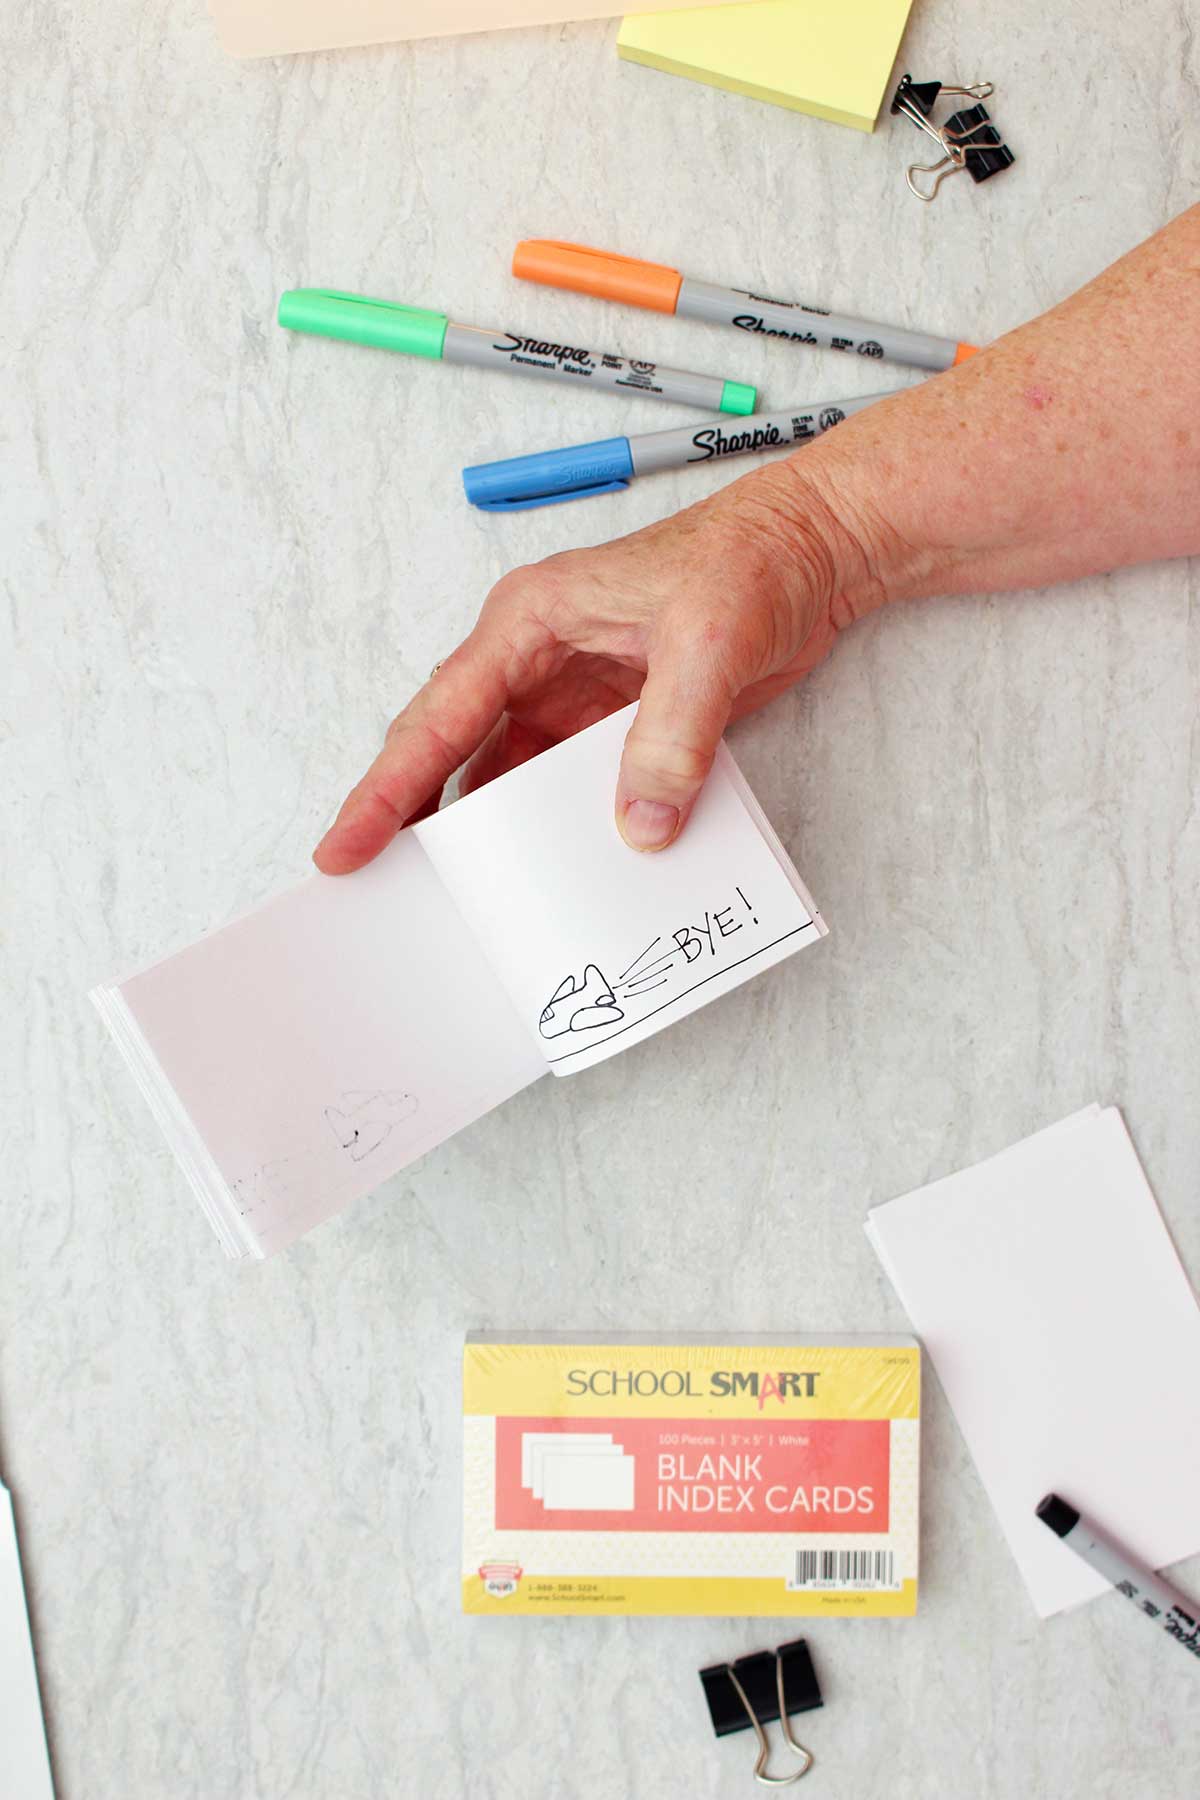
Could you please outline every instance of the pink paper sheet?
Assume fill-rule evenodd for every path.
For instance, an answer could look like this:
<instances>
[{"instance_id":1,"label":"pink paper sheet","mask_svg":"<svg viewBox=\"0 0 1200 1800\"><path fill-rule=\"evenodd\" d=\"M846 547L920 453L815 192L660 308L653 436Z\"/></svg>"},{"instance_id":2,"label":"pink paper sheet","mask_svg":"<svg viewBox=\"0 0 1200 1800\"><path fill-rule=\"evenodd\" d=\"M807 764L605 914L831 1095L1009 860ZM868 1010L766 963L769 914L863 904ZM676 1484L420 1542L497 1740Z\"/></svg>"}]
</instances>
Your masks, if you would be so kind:
<instances>
[{"instance_id":1,"label":"pink paper sheet","mask_svg":"<svg viewBox=\"0 0 1200 1800\"><path fill-rule=\"evenodd\" d=\"M626 9L612 0L208 0L222 47L234 57L249 58L451 35L620 15ZM719 0L655 0L654 11L667 11L723 2Z\"/></svg>"}]
</instances>

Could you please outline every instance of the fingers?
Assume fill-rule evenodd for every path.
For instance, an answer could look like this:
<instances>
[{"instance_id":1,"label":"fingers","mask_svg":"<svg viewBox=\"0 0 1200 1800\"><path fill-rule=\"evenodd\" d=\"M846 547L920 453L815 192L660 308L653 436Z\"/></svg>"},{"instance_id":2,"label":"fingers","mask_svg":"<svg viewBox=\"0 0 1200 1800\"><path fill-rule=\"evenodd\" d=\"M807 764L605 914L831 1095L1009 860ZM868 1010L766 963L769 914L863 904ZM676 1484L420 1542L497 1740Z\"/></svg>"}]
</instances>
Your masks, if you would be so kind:
<instances>
[{"instance_id":1,"label":"fingers","mask_svg":"<svg viewBox=\"0 0 1200 1800\"><path fill-rule=\"evenodd\" d=\"M391 725L384 749L344 803L336 820L313 854L318 868L331 875L349 872L371 860L404 825L434 809L443 783L489 741L510 702L541 695L525 725L546 744L600 718L628 697L608 683L602 698L592 697L590 716L569 717L578 683L569 681L555 698L554 680L596 623L580 623L576 601L587 585L586 572L569 568L571 558L563 556L509 574L492 589L474 630ZM512 741L485 750L478 768L468 771L468 788L534 752L524 741Z\"/></svg>"},{"instance_id":2,"label":"fingers","mask_svg":"<svg viewBox=\"0 0 1200 1800\"><path fill-rule=\"evenodd\" d=\"M508 694L505 660L495 643L480 635L478 629L447 660L390 727L385 747L344 803L334 823L313 854L317 867L327 875L355 871L379 853L406 822L423 811L458 767L483 743L503 713Z\"/></svg>"},{"instance_id":3,"label":"fingers","mask_svg":"<svg viewBox=\"0 0 1200 1800\"><path fill-rule=\"evenodd\" d=\"M652 658L635 720L626 738L617 787L616 822L623 838L634 849L653 852L667 847L682 831L710 768L731 711L732 689L719 667L703 653L676 655L669 661Z\"/></svg>"}]
</instances>

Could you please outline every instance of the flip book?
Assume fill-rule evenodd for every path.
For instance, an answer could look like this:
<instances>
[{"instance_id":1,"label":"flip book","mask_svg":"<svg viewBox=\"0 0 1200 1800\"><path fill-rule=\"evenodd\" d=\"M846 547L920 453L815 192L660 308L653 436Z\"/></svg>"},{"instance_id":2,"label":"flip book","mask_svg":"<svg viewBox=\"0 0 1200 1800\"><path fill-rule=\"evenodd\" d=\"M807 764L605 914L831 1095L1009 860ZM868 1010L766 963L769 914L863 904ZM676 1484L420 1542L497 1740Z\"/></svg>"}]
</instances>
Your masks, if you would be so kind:
<instances>
[{"instance_id":1,"label":"flip book","mask_svg":"<svg viewBox=\"0 0 1200 1800\"><path fill-rule=\"evenodd\" d=\"M315 876L179 953L92 995L223 1245L232 1257L271 1254L543 1075L574 1073L634 1045L825 934L826 926L724 744L685 833L668 851L643 856L624 845L612 820L612 796L630 707L402 832L377 861L351 877Z\"/></svg>"}]
</instances>

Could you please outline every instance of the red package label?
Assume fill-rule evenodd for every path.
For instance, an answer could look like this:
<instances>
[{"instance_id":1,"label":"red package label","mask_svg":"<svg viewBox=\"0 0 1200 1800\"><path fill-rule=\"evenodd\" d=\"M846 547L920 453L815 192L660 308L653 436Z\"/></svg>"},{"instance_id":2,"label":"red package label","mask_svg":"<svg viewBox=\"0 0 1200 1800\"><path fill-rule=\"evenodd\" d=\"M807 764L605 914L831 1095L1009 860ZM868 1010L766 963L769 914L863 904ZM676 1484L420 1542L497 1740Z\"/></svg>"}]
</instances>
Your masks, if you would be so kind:
<instances>
[{"instance_id":1,"label":"red package label","mask_svg":"<svg viewBox=\"0 0 1200 1800\"><path fill-rule=\"evenodd\" d=\"M832 1533L887 1533L889 1526L889 1420L813 1421L770 1427L755 1419L706 1422L629 1418L577 1420L501 1417L496 1419L495 1527L499 1530Z\"/></svg>"}]
</instances>

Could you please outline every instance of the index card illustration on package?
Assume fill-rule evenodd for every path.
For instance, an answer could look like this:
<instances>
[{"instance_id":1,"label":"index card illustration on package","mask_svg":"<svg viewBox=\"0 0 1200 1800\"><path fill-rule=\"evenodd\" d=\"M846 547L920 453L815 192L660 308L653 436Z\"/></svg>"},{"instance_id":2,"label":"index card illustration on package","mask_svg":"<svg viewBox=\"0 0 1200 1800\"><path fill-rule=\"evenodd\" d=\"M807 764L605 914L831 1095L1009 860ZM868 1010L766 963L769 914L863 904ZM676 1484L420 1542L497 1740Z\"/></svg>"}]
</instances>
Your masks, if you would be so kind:
<instances>
[{"instance_id":1,"label":"index card illustration on package","mask_svg":"<svg viewBox=\"0 0 1200 1800\"><path fill-rule=\"evenodd\" d=\"M745 1336L730 1344L703 1340L555 1339L475 1334L464 1350L464 1478L463 1607L468 1613L582 1613L880 1617L913 1614L917 1601L920 1353L913 1338L831 1337L793 1343Z\"/></svg>"},{"instance_id":2,"label":"index card illustration on package","mask_svg":"<svg viewBox=\"0 0 1200 1800\"><path fill-rule=\"evenodd\" d=\"M636 708L622 710L405 830L369 867L342 878L317 875L196 943L93 996L222 1243L232 1257L271 1254L545 1074L570 1075L640 1042L823 936L827 927L724 744L679 842L651 857L629 849L615 829L613 799L622 744Z\"/></svg>"}]
</instances>

